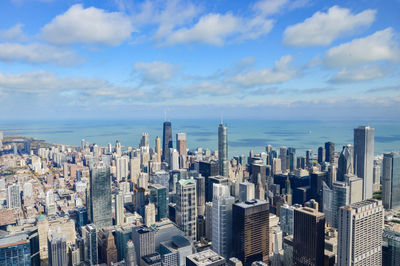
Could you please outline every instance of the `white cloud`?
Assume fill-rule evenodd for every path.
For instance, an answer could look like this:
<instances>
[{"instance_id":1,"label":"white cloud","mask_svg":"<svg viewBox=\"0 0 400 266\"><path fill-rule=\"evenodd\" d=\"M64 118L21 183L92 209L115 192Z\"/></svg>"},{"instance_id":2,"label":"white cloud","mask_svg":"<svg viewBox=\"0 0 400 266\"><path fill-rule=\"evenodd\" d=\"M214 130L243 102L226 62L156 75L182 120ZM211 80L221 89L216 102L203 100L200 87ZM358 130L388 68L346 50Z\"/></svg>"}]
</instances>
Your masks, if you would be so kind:
<instances>
[{"instance_id":1,"label":"white cloud","mask_svg":"<svg viewBox=\"0 0 400 266\"><path fill-rule=\"evenodd\" d=\"M343 69L334 76L332 77L330 81L336 83L355 82L362 81L371 80L384 77L388 72L387 70L380 67L376 65L364 65L364 66L353 68L345 68Z\"/></svg>"},{"instance_id":2,"label":"white cloud","mask_svg":"<svg viewBox=\"0 0 400 266\"><path fill-rule=\"evenodd\" d=\"M94 7L84 8L80 3L72 6L63 14L57 16L48 24L42 28L42 37L47 41L54 44L88 43L111 45L115 46L121 43L130 37L133 31L133 27L129 18L118 12L109 12Z\"/></svg>"},{"instance_id":3,"label":"white cloud","mask_svg":"<svg viewBox=\"0 0 400 266\"><path fill-rule=\"evenodd\" d=\"M142 78L145 83L154 83L159 82L166 81L172 78L177 72L179 70L178 67L172 64L164 62L159 61L155 61L153 62L138 62L134 64L134 71L142 74Z\"/></svg>"},{"instance_id":4,"label":"white cloud","mask_svg":"<svg viewBox=\"0 0 400 266\"><path fill-rule=\"evenodd\" d=\"M345 8L341 8L337 6L333 6L326 13L322 12L316 12L312 17L308 18L303 22L287 27L284 33L283 41L286 45L302 47L318 45L329 45L336 39L343 35L350 34L360 29L369 27L375 19L376 10L366 10L357 14L352 14L350 10Z\"/></svg>"},{"instance_id":5,"label":"white cloud","mask_svg":"<svg viewBox=\"0 0 400 266\"><path fill-rule=\"evenodd\" d=\"M237 31L240 26L240 20L232 14L228 13L224 15L213 13L204 16L200 18L198 22L191 28L183 28L176 31L171 34L167 39L167 44L175 44L184 43L199 42L208 44L219 45L219 46L223 45L226 37L230 36Z\"/></svg>"},{"instance_id":6,"label":"white cloud","mask_svg":"<svg viewBox=\"0 0 400 266\"><path fill-rule=\"evenodd\" d=\"M75 89L81 89L102 88L110 86L105 80L98 78L74 78L70 77L66 78L61 78L54 74L42 70L38 71L16 74L4 74L0 73L0 88L6 89L12 92L39 93Z\"/></svg>"},{"instance_id":7,"label":"white cloud","mask_svg":"<svg viewBox=\"0 0 400 266\"><path fill-rule=\"evenodd\" d=\"M243 74L239 74L231 78L228 78L228 80L233 82L238 83L244 86L258 86L268 84L279 83L290 80L295 77L299 73L296 69L290 66L290 64L293 58L289 55L281 57L279 61L276 61L273 68L266 68L259 71L245 73Z\"/></svg>"},{"instance_id":8,"label":"white cloud","mask_svg":"<svg viewBox=\"0 0 400 266\"><path fill-rule=\"evenodd\" d=\"M329 67L339 67L352 66L364 63L383 60L394 61L400 60L400 51L398 43L394 39L394 33L391 27L381 31L378 31L371 35L363 38L355 39L350 42L339 45L328 50L325 56L324 61L325 65Z\"/></svg>"},{"instance_id":9,"label":"white cloud","mask_svg":"<svg viewBox=\"0 0 400 266\"><path fill-rule=\"evenodd\" d=\"M263 0L256 2L253 7L254 10L259 12L263 15L266 16L271 15L277 13L287 4L288 4L289 0Z\"/></svg>"},{"instance_id":10,"label":"white cloud","mask_svg":"<svg viewBox=\"0 0 400 266\"><path fill-rule=\"evenodd\" d=\"M0 61L11 62L21 62L34 64L47 63L66 66L78 64L83 63L84 60L80 57L74 52L70 50L42 44L38 43L25 44L11 43L0 43Z\"/></svg>"},{"instance_id":11,"label":"white cloud","mask_svg":"<svg viewBox=\"0 0 400 266\"><path fill-rule=\"evenodd\" d=\"M28 39L22 30L23 24L16 24L16 25L6 30L0 30L0 39L2 39L6 41L25 41Z\"/></svg>"}]
</instances>

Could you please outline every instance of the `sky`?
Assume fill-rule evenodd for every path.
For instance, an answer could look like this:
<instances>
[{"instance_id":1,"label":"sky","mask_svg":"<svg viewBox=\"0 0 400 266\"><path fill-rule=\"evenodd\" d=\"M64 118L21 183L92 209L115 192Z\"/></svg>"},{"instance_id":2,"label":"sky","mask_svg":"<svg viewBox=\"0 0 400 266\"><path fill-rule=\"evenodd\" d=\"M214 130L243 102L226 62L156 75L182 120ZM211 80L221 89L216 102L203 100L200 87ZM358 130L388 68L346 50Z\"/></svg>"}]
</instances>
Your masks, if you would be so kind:
<instances>
[{"instance_id":1,"label":"sky","mask_svg":"<svg viewBox=\"0 0 400 266\"><path fill-rule=\"evenodd\" d=\"M211 1L161 0L134 1L130 0L1 0L0 5L0 120L53 119L82 119L201 118L276 119L327 119L335 120L352 119L375 120L391 119L400 120L400 0L360 0L356 1L304 0L270 0L248 1L216 0Z\"/></svg>"}]
</instances>

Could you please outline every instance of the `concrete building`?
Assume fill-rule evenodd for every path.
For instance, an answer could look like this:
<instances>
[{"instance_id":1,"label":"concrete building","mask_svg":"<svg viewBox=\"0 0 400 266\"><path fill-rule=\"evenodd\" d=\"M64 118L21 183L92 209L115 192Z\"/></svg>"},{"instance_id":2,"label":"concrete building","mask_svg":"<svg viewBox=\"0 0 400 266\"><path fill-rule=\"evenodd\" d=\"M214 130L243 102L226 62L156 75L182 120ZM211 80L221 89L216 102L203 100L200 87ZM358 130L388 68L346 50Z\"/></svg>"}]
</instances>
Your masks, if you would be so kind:
<instances>
[{"instance_id":1,"label":"concrete building","mask_svg":"<svg viewBox=\"0 0 400 266\"><path fill-rule=\"evenodd\" d=\"M48 235L48 251L49 265L56 266L63 266L67 265L68 261L67 252L67 246L66 237L59 232L50 231Z\"/></svg>"},{"instance_id":2,"label":"concrete building","mask_svg":"<svg viewBox=\"0 0 400 266\"><path fill-rule=\"evenodd\" d=\"M129 160L130 160L128 156L123 156L116 159L116 177L118 181L120 181L124 178L128 178L129 174Z\"/></svg>"},{"instance_id":3,"label":"concrete building","mask_svg":"<svg viewBox=\"0 0 400 266\"><path fill-rule=\"evenodd\" d=\"M181 227L185 233L186 236L192 240L196 240L196 225L197 215L196 192L196 183L194 179L180 179L177 184L177 192L176 215L176 221L177 225Z\"/></svg>"},{"instance_id":4,"label":"concrete building","mask_svg":"<svg viewBox=\"0 0 400 266\"><path fill-rule=\"evenodd\" d=\"M346 206L340 208L339 215L340 222L339 224L338 247L338 265L350 265L355 266L360 265L382 265L382 244L383 222L383 209L382 202L374 199L369 199L367 200Z\"/></svg>"},{"instance_id":5,"label":"concrete building","mask_svg":"<svg viewBox=\"0 0 400 266\"><path fill-rule=\"evenodd\" d=\"M0 236L0 265L31 265L31 250L29 238L28 234L22 233L23 234L9 235L4 235Z\"/></svg>"},{"instance_id":6,"label":"concrete building","mask_svg":"<svg viewBox=\"0 0 400 266\"><path fill-rule=\"evenodd\" d=\"M21 204L20 189L18 184L12 184L7 187L7 207L10 209L19 209L21 208Z\"/></svg>"},{"instance_id":7,"label":"concrete building","mask_svg":"<svg viewBox=\"0 0 400 266\"><path fill-rule=\"evenodd\" d=\"M116 225L120 225L124 224L125 216L124 209L125 211L124 204L124 195L120 190L115 196L115 223Z\"/></svg>"},{"instance_id":8,"label":"concrete building","mask_svg":"<svg viewBox=\"0 0 400 266\"><path fill-rule=\"evenodd\" d=\"M91 265L97 265L99 261L98 254L98 246L97 233L97 229L95 225L93 224L89 224L82 228L82 236L84 244L84 260Z\"/></svg>"},{"instance_id":9,"label":"concrete building","mask_svg":"<svg viewBox=\"0 0 400 266\"><path fill-rule=\"evenodd\" d=\"M242 201L248 201L254 199L255 199L255 185L252 183L249 182L239 183L239 200Z\"/></svg>"},{"instance_id":10,"label":"concrete building","mask_svg":"<svg viewBox=\"0 0 400 266\"><path fill-rule=\"evenodd\" d=\"M215 252L211 250L204 250L206 251L199 252L192 255L187 256L186 259L186 265L189 266L224 266L226 262L226 260L221 256Z\"/></svg>"},{"instance_id":11,"label":"concrete building","mask_svg":"<svg viewBox=\"0 0 400 266\"><path fill-rule=\"evenodd\" d=\"M301 208L302 206L298 204L294 204L293 206L287 205L289 204L285 204L280 207L280 226L284 236L291 235L293 235L294 231L294 210L297 209Z\"/></svg>"},{"instance_id":12,"label":"concrete building","mask_svg":"<svg viewBox=\"0 0 400 266\"><path fill-rule=\"evenodd\" d=\"M162 265L167 266L186 266L186 257L193 254L191 242L185 237L177 235L172 237L171 240L165 241L160 243L160 252L162 261Z\"/></svg>"},{"instance_id":13,"label":"concrete building","mask_svg":"<svg viewBox=\"0 0 400 266\"><path fill-rule=\"evenodd\" d=\"M149 227L145 226L141 226L134 228L132 232L132 237L135 248L135 251L137 259L137 264L141 266L140 261L142 257L147 255L152 254L155 252L155 243L154 238L155 234L155 230Z\"/></svg>"}]
</instances>

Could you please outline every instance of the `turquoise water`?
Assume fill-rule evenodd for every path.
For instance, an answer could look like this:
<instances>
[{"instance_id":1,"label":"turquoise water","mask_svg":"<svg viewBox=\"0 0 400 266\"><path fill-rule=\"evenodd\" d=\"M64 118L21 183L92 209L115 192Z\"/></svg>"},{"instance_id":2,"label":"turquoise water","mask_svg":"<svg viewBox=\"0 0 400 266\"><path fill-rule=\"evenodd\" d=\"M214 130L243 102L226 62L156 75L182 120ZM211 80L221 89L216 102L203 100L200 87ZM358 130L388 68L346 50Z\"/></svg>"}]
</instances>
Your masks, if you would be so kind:
<instances>
[{"instance_id":1,"label":"turquoise water","mask_svg":"<svg viewBox=\"0 0 400 266\"><path fill-rule=\"evenodd\" d=\"M372 121L367 122L359 121L279 121L257 120L228 120L224 122L228 127L229 156L244 154L248 155L249 151L260 152L265 150L265 146L269 144L276 148L282 145L296 148L298 156L304 154L307 149L312 149L315 154L319 146L323 146L325 141L332 141L336 143L336 151L340 151L342 146L349 143L353 144L353 129L361 125L369 125L375 128L375 153L380 154L387 152L400 150L400 121ZM120 140L123 145L130 146L138 146L142 132L148 132L150 136L150 143L152 147L156 136L162 137L162 120L113 121L85 120L66 121L0 121L0 130L7 134L19 135L37 138L51 142L79 146L82 138L89 142L104 146L111 142L114 146L115 140ZM209 148L213 150L217 149L217 131L219 120L171 120L174 139L177 132L187 132L187 142L190 149L198 147Z\"/></svg>"}]
</instances>

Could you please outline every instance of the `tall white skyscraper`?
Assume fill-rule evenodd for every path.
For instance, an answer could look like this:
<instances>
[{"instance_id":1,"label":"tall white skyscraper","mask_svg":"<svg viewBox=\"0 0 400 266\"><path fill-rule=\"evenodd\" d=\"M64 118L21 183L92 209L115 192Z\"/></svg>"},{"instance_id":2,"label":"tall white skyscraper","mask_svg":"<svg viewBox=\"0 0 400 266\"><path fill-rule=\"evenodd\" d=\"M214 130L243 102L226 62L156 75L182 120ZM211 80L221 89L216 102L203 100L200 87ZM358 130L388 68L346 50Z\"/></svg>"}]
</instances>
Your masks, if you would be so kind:
<instances>
[{"instance_id":1,"label":"tall white skyscraper","mask_svg":"<svg viewBox=\"0 0 400 266\"><path fill-rule=\"evenodd\" d=\"M155 224L156 209L154 204L152 203L150 203L145 206L145 224L146 226L150 226L154 224Z\"/></svg>"},{"instance_id":2,"label":"tall white skyscraper","mask_svg":"<svg viewBox=\"0 0 400 266\"><path fill-rule=\"evenodd\" d=\"M374 155L374 128L367 126L361 126L354 129L354 163L355 173L358 177L363 178L363 200L372 198L373 192L373 177Z\"/></svg>"},{"instance_id":3,"label":"tall white skyscraper","mask_svg":"<svg viewBox=\"0 0 400 266\"><path fill-rule=\"evenodd\" d=\"M223 257L228 258L231 256L232 250L232 206L236 200L230 194L229 186L218 184L213 184L212 227L212 249Z\"/></svg>"},{"instance_id":4,"label":"tall white skyscraper","mask_svg":"<svg viewBox=\"0 0 400 266\"><path fill-rule=\"evenodd\" d=\"M177 190L176 217L176 221L178 225L182 228L188 238L195 240L196 238L196 221L197 215L196 192L196 181L193 179L180 179L177 184Z\"/></svg>"},{"instance_id":5,"label":"tall white skyscraper","mask_svg":"<svg viewBox=\"0 0 400 266\"><path fill-rule=\"evenodd\" d=\"M7 187L7 207L10 209L17 209L21 208L21 202L20 193L20 189L18 184L14 184Z\"/></svg>"},{"instance_id":6,"label":"tall white skyscraper","mask_svg":"<svg viewBox=\"0 0 400 266\"><path fill-rule=\"evenodd\" d=\"M170 170L178 170L179 168L179 153L176 149L170 148L169 157L170 155L169 163L170 161Z\"/></svg>"},{"instance_id":7,"label":"tall white skyscraper","mask_svg":"<svg viewBox=\"0 0 400 266\"><path fill-rule=\"evenodd\" d=\"M115 223L116 225L120 225L124 224L124 220L125 216L124 213L124 195L122 191L119 191L118 194L115 195Z\"/></svg>"},{"instance_id":8,"label":"tall white skyscraper","mask_svg":"<svg viewBox=\"0 0 400 266\"><path fill-rule=\"evenodd\" d=\"M348 266L375 265L382 265L382 237L384 221L383 207L381 201L373 199L367 199L367 200L339 208L339 215L338 252L338 265Z\"/></svg>"},{"instance_id":9,"label":"tall white skyscraper","mask_svg":"<svg viewBox=\"0 0 400 266\"><path fill-rule=\"evenodd\" d=\"M225 126L221 123L218 128L218 148L219 168L219 174L222 176L228 177L229 173L228 149L228 142L227 127Z\"/></svg>"},{"instance_id":10,"label":"tall white skyscraper","mask_svg":"<svg viewBox=\"0 0 400 266\"><path fill-rule=\"evenodd\" d=\"M117 180L119 181L123 178L128 178L129 162L129 157L127 156L123 156L116 159L116 172Z\"/></svg>"}]
</instances>

